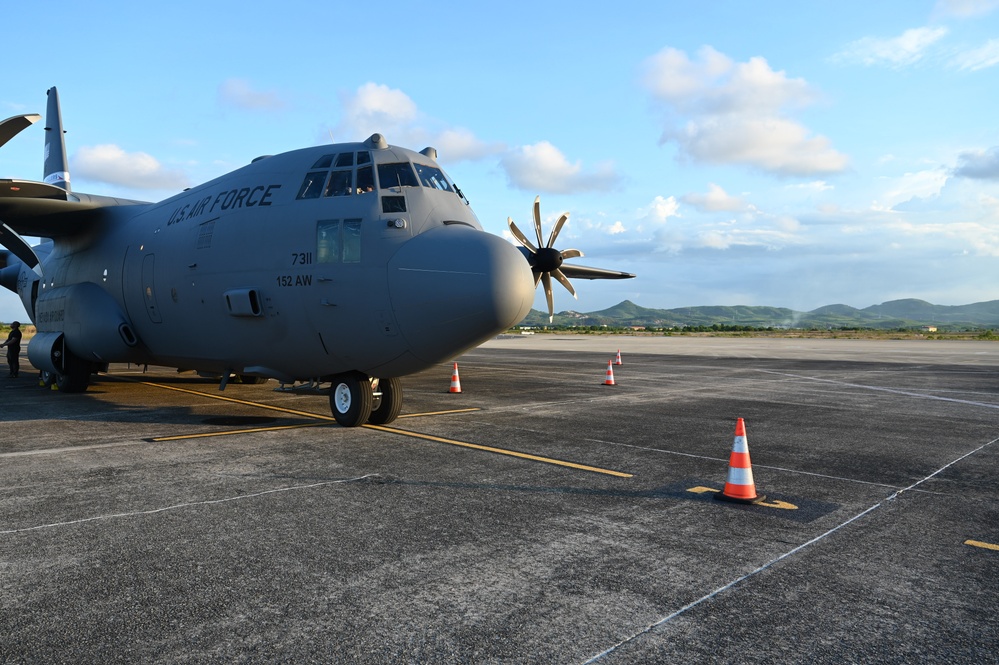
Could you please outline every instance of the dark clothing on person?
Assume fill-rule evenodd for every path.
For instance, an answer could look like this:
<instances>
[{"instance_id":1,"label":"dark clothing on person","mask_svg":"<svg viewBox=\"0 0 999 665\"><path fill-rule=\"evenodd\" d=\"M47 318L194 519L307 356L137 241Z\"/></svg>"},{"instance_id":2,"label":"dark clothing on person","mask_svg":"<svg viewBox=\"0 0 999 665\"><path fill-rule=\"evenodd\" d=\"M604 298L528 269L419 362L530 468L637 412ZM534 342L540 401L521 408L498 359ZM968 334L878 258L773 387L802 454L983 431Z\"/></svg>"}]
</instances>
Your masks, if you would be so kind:
<instances>
[{"instance_id":1,"label":"dark clothing on person","mask_svg":"<svg viewBox=\"0 0 999 665\"><path fill-rule=\"evenodd\" d=\"M10 370L9 377L13 378L17 378L19 373L19 365L20 343L22 336L19 327L14 327L10 332L6 341L3 345L7 350L7 360Z\"/></svg>"}]
</instances>

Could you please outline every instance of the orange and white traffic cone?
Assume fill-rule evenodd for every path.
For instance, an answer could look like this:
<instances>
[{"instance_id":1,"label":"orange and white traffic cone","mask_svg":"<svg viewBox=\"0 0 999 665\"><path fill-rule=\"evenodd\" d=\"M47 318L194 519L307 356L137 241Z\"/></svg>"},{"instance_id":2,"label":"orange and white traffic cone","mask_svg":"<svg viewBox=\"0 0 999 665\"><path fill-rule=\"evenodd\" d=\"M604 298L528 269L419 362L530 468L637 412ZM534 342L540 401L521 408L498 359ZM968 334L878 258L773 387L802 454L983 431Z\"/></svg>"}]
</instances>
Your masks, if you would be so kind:
<instances>
[{"instance_id":1,"label":"orange and white traffic cone","mask_svg":"<svg viewBox=\"0 0 999 665\"><path fill-rule=\"evenodd\" d=\"M623 364L620 350L618 350L617 353L616 358L614 362L615 365L621 365Z\"/></svg>"},{"instance_id":2,"label":"orange and white traffic cone","mask_svg":"<svg viewBox=\"0 0 999 665\"><path fill-rule=\"evenodd\" d=\"M458 365L456 361L453 365L453 371L449 391L451 393L461 393L462 391L460 384L458 369Z\"/></svg>"},{"instance_id":3,"label":"orange and white traffic cone","mask_svg":"<svg viewBox=\"0 0 999 665\"><path fill-rule=\"evenodd\" d=\"M764 501L766 497L757 495L752 470L744 422L743 418L738 418L736 426L733 448L730 456L728 476L723 492L714 495L717 499L741 503L753 503Z\"/></svg>"},{"instance_id":4,"label":"orange and white traffic cone","mask_svg":"<svg viewBox=\"0 0 999 665\"><path fill-rule=\"evenodd\" d=\"M611 386L616 385L615 383L612 366L613 362L609 360L608 362L605 381L604 380L603 385L609 385Z\"/></svg>"}]
</instances>

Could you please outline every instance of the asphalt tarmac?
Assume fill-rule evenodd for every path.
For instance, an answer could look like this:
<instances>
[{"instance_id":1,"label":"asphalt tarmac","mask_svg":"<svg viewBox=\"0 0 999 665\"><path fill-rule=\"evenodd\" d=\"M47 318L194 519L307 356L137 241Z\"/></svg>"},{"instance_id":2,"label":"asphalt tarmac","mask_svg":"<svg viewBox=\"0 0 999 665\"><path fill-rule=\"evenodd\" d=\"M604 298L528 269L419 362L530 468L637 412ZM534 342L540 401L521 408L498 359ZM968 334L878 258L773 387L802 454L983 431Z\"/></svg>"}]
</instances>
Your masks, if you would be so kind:
<instances>
[{"instance_id":1,"label":"asphalt tarmac","mask_svg":"<svg viewBox=\"0 0 999 665\"><path fill-rule=\"evenodd\" d=\"M342 429L331 421L327 395L276 391L277 383L227 386L166 369L114 366L82 395L40 389L25 359L20 378L0 381L0 663L772 663L994 663L999 647L999 344L994 342L884 341L539 335L500 338L458 358L461 393L451 393L451 363L405 378L403 417L383 428ZM745 421L756 489L767 501L747 506L713 499L725 487L737 418ZM623 364L611 366L615 385L605 385L608 361L620 350Z\"/></svg>"}]
</instances>

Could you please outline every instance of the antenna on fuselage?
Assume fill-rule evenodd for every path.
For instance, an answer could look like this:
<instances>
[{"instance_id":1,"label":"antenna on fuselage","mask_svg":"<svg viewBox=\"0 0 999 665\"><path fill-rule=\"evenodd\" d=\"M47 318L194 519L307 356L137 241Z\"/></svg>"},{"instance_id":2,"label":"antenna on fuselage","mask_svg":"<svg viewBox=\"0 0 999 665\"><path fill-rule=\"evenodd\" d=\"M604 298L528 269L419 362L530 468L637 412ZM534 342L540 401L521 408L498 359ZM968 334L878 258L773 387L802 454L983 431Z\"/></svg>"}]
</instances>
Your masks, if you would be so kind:
<instances>
[{"instance_id":1,"label":"antenna on fuselage","mask_svg":"<svg viewBox=\"0 0 999 665\"><path fill-rule=\"evenodd\" d=\"M44 155L44 182L71 192L70 180L63 128L62 123L60 106L56 87L52 87L47 91L48 95L46 117Z\"/></svg>"}]
</instances>

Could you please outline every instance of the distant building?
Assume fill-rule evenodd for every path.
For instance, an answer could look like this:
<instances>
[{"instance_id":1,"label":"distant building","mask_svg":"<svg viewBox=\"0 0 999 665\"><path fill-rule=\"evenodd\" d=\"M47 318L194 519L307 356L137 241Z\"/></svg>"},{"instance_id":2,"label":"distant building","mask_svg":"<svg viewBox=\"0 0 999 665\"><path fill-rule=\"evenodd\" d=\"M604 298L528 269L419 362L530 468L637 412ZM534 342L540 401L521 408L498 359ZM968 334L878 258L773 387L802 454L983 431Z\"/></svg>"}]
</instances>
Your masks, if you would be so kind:
<instances>
[{"instance_id":1,"label":"distant building","mask_svg":"<svg viewBox=\"0 0 999 665\"><path fill-rule=\"evenodd\" d=\"M936 326L932 326L926 325L928 326L923 326L922 325L921 330L925 332L937 332L937 329L938 330Z\"/></svg>"}]
</instances>

